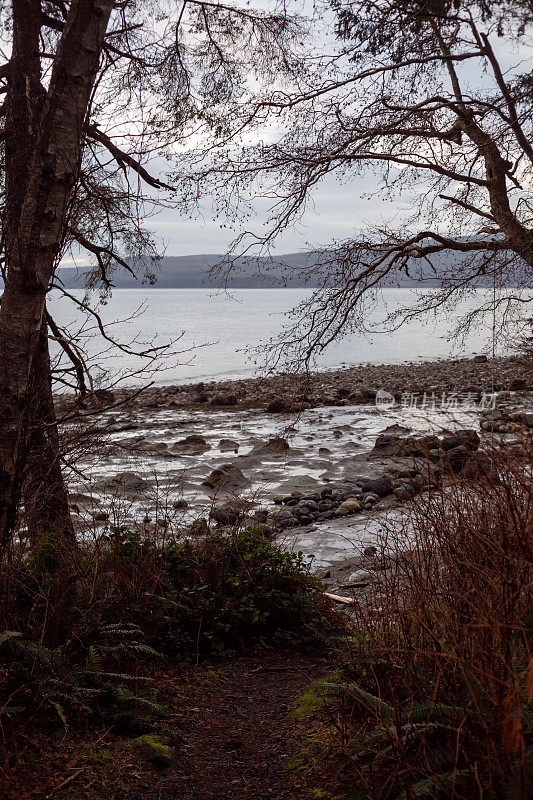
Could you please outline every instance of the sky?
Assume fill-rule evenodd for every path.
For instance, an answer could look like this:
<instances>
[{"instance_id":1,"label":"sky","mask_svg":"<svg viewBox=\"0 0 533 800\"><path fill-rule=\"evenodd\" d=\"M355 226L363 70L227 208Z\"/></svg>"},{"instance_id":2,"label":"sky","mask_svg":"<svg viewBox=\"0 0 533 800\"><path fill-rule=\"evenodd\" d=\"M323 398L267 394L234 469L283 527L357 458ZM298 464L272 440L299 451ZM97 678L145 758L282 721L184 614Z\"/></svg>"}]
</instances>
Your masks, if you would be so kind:
<instances>
[{"instance_id":1,"label":"sky","mask_svg":"<svg viewBox=\"0 0 533 800\"><path fill-rule=\"evenodd\" d=\"M373 174L340 181L333 175L329 175L314 188L312 196L303 215L297 224L283 233L276 241L272 252L285 253L312 249L326 245L332 241L346 239L369 225L376 226L383 222L401 222L402 216L412 205L409 196L396 196L392 202L372 192L377 188L377 179ZM171 256L228 252L232 241L243 231L240 227L230 228L213 219L207 205L203 217L189 218L175 210L161 209L148 220L147 225L161 241L166 255ZM519 63L522 58L531 59L533 48L530 41L520 53L506 42L495 40L496 50L503 66ZM261 232L264 215L258 203L256 216L246 221L244 229ZM473 85L482 85L487 78L473 72L466 76ZM310 0L296 0L305 7ZM263 0L251 0L260 6ZM80 258L77 263L91 260ZM472 70L468 63L463 69Z\"/></svg>"},{"instance_id":2,"label":"sky","mask_svg":"<svg viewBox=\"0 0 533 800\"><path fill-rule=\"evenodd\" d=\"M314 191L313 202L309 203L299 223L284 233L276 242L274 252L285 253L311 249L325 245L332 239L343 239L364 228L368 224L376 224L386 218L390 220L391 213L399 212L409 202L407 198L397 198L393 204L378 197L369 197L369 178L340 183L332 176L328 176ZM243 228L237 227L230 229L221 227L219 222L211 220L207 211L204 218L190 219L166 209L151 218L149 227L166 242L166 255L179 255L226 252L234 238ZM246 222L245 230L260 230L263 216L258 210L257 216Z\"/></svg>"}]
</instances>

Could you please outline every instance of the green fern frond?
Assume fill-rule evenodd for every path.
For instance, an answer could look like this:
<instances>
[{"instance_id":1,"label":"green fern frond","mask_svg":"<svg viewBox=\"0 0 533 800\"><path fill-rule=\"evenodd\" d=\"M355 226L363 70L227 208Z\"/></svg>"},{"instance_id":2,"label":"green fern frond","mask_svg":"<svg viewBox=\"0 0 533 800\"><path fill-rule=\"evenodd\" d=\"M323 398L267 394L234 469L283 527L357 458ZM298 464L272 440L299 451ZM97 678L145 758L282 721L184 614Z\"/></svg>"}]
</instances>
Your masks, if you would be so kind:
<instances>
[{"instance_id":1,"label":"green fern frond","mask_svg":"<svg viewBox=\"0 0 533 800\"><path fill-rule=\"evenodd\" d=\"M328 683L318 683L316 687L326 689L333 693L342 694L347 694L368 710L374 713L383 719L388 720L392 719L394 715L394 711L393 707L378 697L362 689L355 684L348 684L340 685Z\"/></svg>"},{"instance_id":2,"label":"green fern frond","mask_svg":"<svg viewBox=\"0 0 533 800\"><path fill-rule=\"evenodd\" d=\"M100 656L95 646L91 645L88 650L86 661L86 665L88 669L95 672L99 672L101 668L101 661Z\"/></svg>"},{"instance_id":3,"label":"green fern frond","mask_svg":"<svg viewBox=\"0 0 533 800\"><path fill-rule=\"evenodd\" d=\"M458 706L453 706L442 703L424 702L422 703L415 703L404 711L404 716L408 718L412 723L427 721L430 719L457 718L472 717L472 712L468 709Z\"/></svg>"},{"instance_id":4,"label":"green fern frond","mask_svg":"<svg viewBox=\"0 0 533 800\"><path fill-rule=\"evenodd\" d=\"M63 709L59 703L53 700L48 700L49 704L53 707L65 728L66 731L68 727L67 720Z\"/></svg>"},{"instance_id":5,"label":"green fern frond","mask_svg":"<svg viewBox=\"0 0 533 800\"><path fill-rule=\"evenodd\" d=\"M408 796L416 798L430 798L433 800L440 796L448 797L450 791L454 789L463 779L472 775L470 768L461 770L455 770L447 773L430 776L419 781L410 787L410 791L409 796L405 789L397 795L396 800L407 800ZM447 794L443 795L444 791Z\"/></svg>"},{"instance_id":6,"label":"green fern frond","mask_svg":"<svg viewBox=\"0 0 533 800\"><path fill-rule=\"evenodd\" d=\"M0 635L0 647L5 643L10 640L16 638L22 637L22 633L18 631L11 631L3 631Z\"/></svg>"}]
</instances>

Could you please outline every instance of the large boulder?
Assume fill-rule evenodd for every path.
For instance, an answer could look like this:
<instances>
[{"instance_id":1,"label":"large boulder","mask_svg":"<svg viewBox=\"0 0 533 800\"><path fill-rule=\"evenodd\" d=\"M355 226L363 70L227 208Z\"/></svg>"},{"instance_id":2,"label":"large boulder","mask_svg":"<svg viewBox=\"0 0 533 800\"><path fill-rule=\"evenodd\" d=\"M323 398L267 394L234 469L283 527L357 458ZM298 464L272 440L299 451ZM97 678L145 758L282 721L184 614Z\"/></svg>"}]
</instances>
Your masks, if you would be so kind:
<instances>
[{"instance_id":1,"label":"large boulder","mask_svg":"<svg viewBox=\"0 0 533 800\"><path fill-rule=\"evenodd\" d=\"M324 484L311 476L305 474L292 477L283 482L274 489L274 494L279 495L290 495L299 496L310 495L319 492L324 488Z\"/></svg>"},{"instance_id":2,"label":"large boulder","mask_svg":"<svg viewBox=\"0 0 533 800\"><path fill-rule=\"evenodd\" d=\"M393 489L391 483L383 478L381 479L368 479L360 480L359 482L362 492L375 494L381 498L392 494Z\"/></svg>"},{"instance_id":3,"label":"large boulder","mask_svg":"<svg viewBox=\"0 0 533 800\"><path fill-rule=\"evenodd\" d=\"M427 456L430 450L438 448L440 444L438 437L433 435L421 436L417 437L413 436L404 436L387 433L383 433L378 436L375 442L374 448L371 455L378 456L390 456L394 457L411 456Z\"/></svg>"},{"instance_id":4,"label":"large boulder","mask_svg":"<svg viewBox=\"0 0 533 800\"><path fill-rule=\"evenodd\" d=\"M249 485L249 482L240 469L235 464L224 464L212 471L208 477L203 480L202 485L212 489L229 491L234 490L241 489Z\"/></svg>"},{"instance_id":5,"label":"large boulder","mask_svg":"<svg viewBox=\"0 0 533 800\"><path fill-rule=\"evenodd\" d=\"M356 513L361 511L361 504L357 498L348 498L341 503L337 509L337 515L344 516Z\"/></svg>"},{"instance_id":6,"label":"large boulder","mask_svg":"<svg viewBox=\"0 0 533 800\"><path fill-rule=\"evenodd\" d=\"M221 452L225 452L230 451L237 452L239 448L239 443L231 439L221 439L218 446Z\"/></svg>"},{"instance_id":7,"label":"large boulder","mask_svg":"<svg viewBox=\"0 0 533 800\"><path fill-rule=\"evenodd\" d=\"M201 454L212 448L209 445L203 436L192 434L183 439L178 441L173 445L172 450L182 454L194 455Z\"/></svg>"},{"instance_id":8,"label":"large boulder","mask_svg":"<svg viewBox=\"0 0 533 800\"><path fill-rule=\"evenodd\" d=\"M252 507L253 503L239 499L238 501L229 501L221 505L214 506L210 512L210 518L221 525L236 525L243 521Z\"/></svg>"},{"instance_id":9,"label":"large boulder","mask_svg":"<svg viewBox=\"0 0 533 800\"><path fill-rule=\"evenodd\" d=\"M123 471L110 478L106 478L98 482L97 487L107 492L109 492L118 496L131 498L140 495L144 495L149 485L147 481L135 473L130 471Z\"/></svg>"},{"instance_id":10,"label":"large boulder","mask_svg":"<svg viewBox=\"0 0 533 800\"><path fill-rule=\"evenodd\" d=\"M271 400L268 405L266 409L267 413L291 413L294 409L294 403L287 398L282 397L278 397Z\"/></svg>"},{"instance_id":11,"label":"large boulder","mask_svg":"<svg viewBox=\"0 0 533 800\"><path fill-rule=\"evenodd\" d=\"M287 455L290 450L290 447L286 439L276 436L262 443L256 444L249 453L250 456L262 456L281 457Z\"/></svg>"},{"instance_id":12,"label":"large boulder","mask_svg":"<svg viewBox=\"0 0 533 800\"><path fill-rule=\"evenodd\" d=\"M445 451L449 451L460 446L466 447L469 451L473 452L478 449L480 442L480 438L476 431L469 429L461 429L443 437L441 441L441 446Z\"/></svg>"}]
</instances>

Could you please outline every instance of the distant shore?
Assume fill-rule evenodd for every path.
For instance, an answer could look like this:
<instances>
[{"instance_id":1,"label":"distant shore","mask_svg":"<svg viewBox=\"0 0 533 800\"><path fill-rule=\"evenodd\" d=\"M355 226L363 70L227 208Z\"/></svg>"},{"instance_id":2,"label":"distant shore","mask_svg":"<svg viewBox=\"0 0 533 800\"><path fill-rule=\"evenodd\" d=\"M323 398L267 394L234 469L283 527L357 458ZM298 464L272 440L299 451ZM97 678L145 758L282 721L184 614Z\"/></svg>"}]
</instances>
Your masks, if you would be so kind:
<instances>
[{"instance_id":1,"label":"distant shore","mask_svg":"<svg viewBox=\"0 0 533 800\"><path fill-rule=\"evenodd\" d=\"M166 386L151 386L140 392L136 389L117 389L110 393L101 393L101 402L114 401L135 408L223 408L229 410L262 409L274 413L287 413L316 407L367 404L375 401L377 390L383 390L393 395L398 403L407 395L433 397L455 394L458 402L464 402L466 397L476 400L486 393L508 391L533 391L533 364L518 356L499 357L492 359L482 356L477 357L401 364L357 365L334 370L313 372L308 375L284 373L270 376Z\"/></svg>"}]
</instances>

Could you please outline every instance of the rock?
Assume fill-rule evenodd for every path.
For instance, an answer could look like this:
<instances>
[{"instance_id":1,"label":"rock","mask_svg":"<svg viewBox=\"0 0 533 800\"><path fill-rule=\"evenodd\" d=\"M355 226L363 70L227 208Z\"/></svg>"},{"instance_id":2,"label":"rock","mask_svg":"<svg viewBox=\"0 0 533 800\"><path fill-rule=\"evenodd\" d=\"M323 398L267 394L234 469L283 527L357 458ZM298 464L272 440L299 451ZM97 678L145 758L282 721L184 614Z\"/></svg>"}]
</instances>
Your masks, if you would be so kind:
<instances>
[{"instance_id":1,"label":"rock","mask_svg":"<svg viewBox=\"0 0 533 800\"><path fill-rule=\"evenodd\" d=\"M237 452L239 448L239 444L235 441L230 439L221 439L218 446L220 451L224 452L229 451Z\"/></svg>"},{"instance_id":2,"label":"rock","mask_svg":"<svg viewBox=\"0 0 533 800\"><path fill-rule=\"evenodd\" d=\"M422 455L427 456L430 450L439 447L439 442L438 437L432 435L417 437L411 436L405 437L396 435L382 434L377 437L372 453L375 455L400 456L413 455L413 456Z\"/></svg>"},{"instance_id":3,"label":"rock","mask_svg":"<svg viewBox=\"0 0 533 800\"><path fill-rule=\"evenodd\" d=\"M275 526L281 529L283 529L293 525L294 523L294 518L287 509L281 509L270 515L270 519Z\"/></svg>"},{"instance_id":4,"label":"rock","mask_svg":"<svg viewBox=\"0 0 533 800\"><path fill-rule=\"evenodd\" d=\"M384 479L371 479L369 480L362 480L359 482L361 487L362 492L366 492L375 494L380 498L382 498L392 494L392 487L388 480Z\"/></svg>"},{"instance_id":5,"label":"rock","mask_svg":"<svg viewBox=\"0 0 533 800\"><path fill-rule=\"evenodd\" d=\"M114 477L100 481L97 485L104 490L109 491L118 495L131 497L143 492L149 483L135 473L128 471L124 471L115 475Z\"/></svg>"},{"instance_id":6,"label":"rock","mask_svg":"<svg viewBox=\"0 0 533 800\"><path fill-rule=\"evenodd\" d=\"M157 442L142 440L137 447L141 450L148 451L164 451L168 449L167 443L163 442Z\"/></svg>"},{"instance_id":7,"label":"rock","mask_svg":"<svg viewBox=\"0 0 533 800\"><path fill-rule=\"evenodd\" d=\"M212 508L210 512L210 518L216 522L223 525L236 525L242 521L253 504L245 501L231 501L219 506Z\"/></svg>"},{"instance_id":8,"label":"rock","mask_svg":"<svg viewBox=\"0 0 533 800\"><path fill-rule=\"evenodd\" d=\"M249 482L246 478L241 470L234 464L225 464L211 472L209 476L201 484L214 489L239 489L248 486Z\"/></svg>"},{"instance_id":9,"label":"rock","mask_svg":"<svg viewBox=\"0 0 533 800\"><path fill-rule=\"evenodd\" d=\"M464 463L462 473L465 478L474 479L487 475L493 470L493 463L491 458L485 453L479 451L469 455L469 456Z\"/></svg>"},{"instance_id":10,"label":"rock","mask_svg":"<svg viewBox=\"0 0 533 800\"><path fill-rule=\"evenodd\" d=\"M488 362L488 356L483 354L475 355L473 361L476 363L484 363Z\"/></svg>"},{"instance_id":11,"label":"rock","mask_svg":"<svg viewBox=\"0 0 533 800\"><path fill-rule=\"evenodd\" d=\"M170 748L159 740L159 738L153 735L143 735L135 740L138 752L143 757L153 765L159 768L166 768L170 767L172 760L172 752Z\"/></svg>"},{"instance_id":12,"label":"rock","mask_svg":"<svg viewBox=\"0 0 533 800\"><path fill-rule=\"evenodd\" d=\"M207 520L204 518L199 518L194 520L189 527L189 532L192 536L196 536L200 537L205 536L209 533L209 526Z\"/></svg>"},{"instance_id":13,"label":"rock","mask_svg":"<svg viewBox=\"0 0 533 800\"><path fill-rule=\"evenodd\" d=\"M364 394L360 390L356 390L349 395L349 398L353 404L361 404L365 403L365 399Z\"/></svg>"},{"instance_id":14,"label":"rock","mask_svg":"<svg viewBox=\"0 0 533 800\"><path fill-rule=\"evenodd\" d=\"M177 442L173 445L172 449L181 453L194 455L197 454L201 454L212 448L202 436L193 434Z\"/></svg>"},{"instance_id":15,"label":"rock","mask_svg":"<svg viewBox=\"0 0 533 800\"><path fill-rule=\"evenodd\" d=\"M304 474L304 475L295 476L286 480L274 489L275 494L292 495L293 498L297 493L299 498L304 495L309 495L319 491L323 488L323 484L319 482L316 478Z\"/></svg>"},{"instance_id":16,"label":"rock","mask_svg":"<svg viewBox=\"0 0 533 800\"><path fill-rule=\"evenodd\" d=\"M454 473L460 472L468 459L470 454L469 449L464 445L460 445L447 451L447 459L451 468Z\"/></svg>"},{"instance_id":17,"label":"rock","mask_svg":"<svg viewBox=\"0 0 533 800\"><path fill-rule=\"evenodd\" d=\"M332 451L329 448L325 447L320 447L318 450L319 454L324 455L331 454Z\"/></svg>"},{"instance_id":18,"label":"rock","mask_svg":"<svg viewBox=\"0 0 533 800\"><path fill-rule=\"evenodd\" d=\"M341 516L345 516L351 514L359 512L361 509L361 504L357 498L350 498L343 501L339 506L337 510L337 514Z\"/></svg>"},{"instance_id":19,"label":"rock","mask_svg":"<svg viewBox=\"0 0 533 800\"><path fill-rule=\"evenodd\" d=\"M218 393L214 395L210 401L212 405L227 406L232 406L238 404L238 399L236 395L232 393L228 392L229 393Z\"/></svg>"},{"instance_id":20,"label":"rock","mask_svg":"<svg viewBox=\"0 0 533 800\"><path fill-rule=\"evenodd\" d=\"M407 501L411 499L415 496L416 492L415 488L411 485L404 484L394 489L394 495L401 501Z\"/></svg>"},{"instance_id":21,"label":"rock","mask_svg":"<svg viewBox=\"0 0 533 800\"><path fill-rule=\"evenodd\" d=\"M469 429L460 429L451 434L442 438L441 443L442 448L446 451L453 449L462 445L471 451L475 451L478 449L480 442L480 438L476 431Z\"/></svg>"},{"instance_id":22,"label":"rock","mask_svg":"<svg viewBox=\"0 0 533 800\"><path fill-rule=\"evenodd\" d=\"M293 404L288 399L284 398L275 398L268 404L266 409L267 413L290 413L293 409Z\"/></svg>"},{"instance_id":23,"label":"rock","mask_svg":"<svg viewBox=\"0 0 533 800\"><path fill-rule=\"evenodd\" d=\"M372 579L372 574L369 570L359 569L349 575L347 583L351 585L356 584L362 584L360 583L368 584Z\"/></svg>"},{"instance_id":24,"label":"rock","mask_svg":"<svg viewBox=\"0 0 533 800\"><path fill-rule=\"evenodd\" d=\"M114 393L110 390L98 389L88 395L85 399L90 405L105 406L113 404L115 399Z\"/></svg>"},{"instance_id":25,"label":"rock","mask_svg":"<svg viewBox=\"0 0 533 800\"><path fill-rule=\"evenodd\" d=\"M261 456L265 455L274 456L284 456L290 451L290 447L286 439L276 436L263 443L257 444L253 447L249 455L254 456Z\"/></svg>"},{"instance_id":26,"label":"rock","mask_svg":"<svg viewBox=\"0 0 533 800\"><path fill-rule=\"evenodd\" d=\"M408 434L412 430L408 427L400 424L393 424L386 427L382 433L382 434L390 436L391 435L397 435Z\"/></svg>"}]
</instances>

